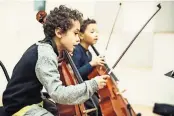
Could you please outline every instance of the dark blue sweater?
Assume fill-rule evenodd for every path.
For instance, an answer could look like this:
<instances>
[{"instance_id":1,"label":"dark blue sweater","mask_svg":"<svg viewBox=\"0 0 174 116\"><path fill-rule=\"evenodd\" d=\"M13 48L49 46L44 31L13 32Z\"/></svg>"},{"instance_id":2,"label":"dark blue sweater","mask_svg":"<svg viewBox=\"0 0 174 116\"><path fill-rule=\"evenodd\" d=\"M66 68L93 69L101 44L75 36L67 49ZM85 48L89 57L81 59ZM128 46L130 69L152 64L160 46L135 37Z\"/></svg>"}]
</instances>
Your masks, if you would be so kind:
<instances>
[{"instance_id":1,"label":"dark blue sweater","mask_svg":"<svg viewBox=\"0 0 174 116\"><path fill-rule=\"evenodd\" d=\"M41 91L43 86L42 85L39 81L36 76L35 70L35 66L38 58L38 54L37 52L38 46L35 44L29 48L24 54L15 67L13 71L12 77L7 86L6 89L3 94L3 104L6 111L9 115L11 115L18 111L25 106L34 104L39 103L42 101L40 91Z\"/></svg>"},{"instance_id":2,"label":"dark blue sweater","mask_svg":"<svg viewBox=\"0 0 174 116\"><path fill-rule=\"evenodd\" d=\"M91 73L93 69L91 65L88 63L91 61L92 57L91 52L90 54L89 50L87 50L84 48L79 44L80 45L77 45L73 53L73 54L72 58L76 66L79 71L79 72L81 75L83 79L84 80L88 80L88 77L87 76ZM90 55L87 55L87 51L88 53Z\"/></svg>"}]
</instances>

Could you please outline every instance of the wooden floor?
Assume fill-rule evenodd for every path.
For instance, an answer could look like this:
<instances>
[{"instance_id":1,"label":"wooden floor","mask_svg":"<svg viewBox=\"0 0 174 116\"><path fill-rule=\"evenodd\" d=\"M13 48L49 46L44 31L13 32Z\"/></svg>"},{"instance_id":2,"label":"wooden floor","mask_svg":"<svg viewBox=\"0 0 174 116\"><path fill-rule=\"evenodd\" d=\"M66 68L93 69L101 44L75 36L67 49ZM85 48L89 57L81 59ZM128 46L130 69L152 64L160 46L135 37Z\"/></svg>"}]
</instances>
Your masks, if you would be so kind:
<instances>
[{"instance_id":1,"label":"wooden floor","mask_svg":"<svg viewBox=\"0 0 174 116\"><path fill-rule=\"evenodd\" d=\"M141 105L132 105L132 106L136 113L141 113L142 115L140 116L160 116L158 115L153 113L153 107L149 106Z\"/></svg>"}]
</instances>

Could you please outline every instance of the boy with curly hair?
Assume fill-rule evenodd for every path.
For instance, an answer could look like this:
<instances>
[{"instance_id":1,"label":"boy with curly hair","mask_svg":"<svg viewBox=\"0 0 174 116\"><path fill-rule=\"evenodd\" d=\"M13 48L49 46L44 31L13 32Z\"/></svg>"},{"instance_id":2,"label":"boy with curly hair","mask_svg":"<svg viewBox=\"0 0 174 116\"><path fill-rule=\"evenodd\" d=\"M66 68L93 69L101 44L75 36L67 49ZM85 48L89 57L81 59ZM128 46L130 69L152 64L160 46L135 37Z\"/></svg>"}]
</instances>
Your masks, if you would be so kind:
<instances>
[{"instance_id":1,"label":"boy with curly hair","mask_svg":"<svg viewBox=\"0 0 174 116\"><path fill-rule=\"evenodd\" d=\"M59 55L62 50L66 50L72 53L74 49L75 45L77 45L79 41L79 37L78 36L80 28L80 23L82 19L82 14L77 10L70 9L65 6L61 5L58 9L57 7L53 10L49 12L51 13L47 16L46 21L43 26L44 30L45 38L44 40L36 43L29 47L22 56L14 68L11 79L8 84L3 94L3 103L5 110L9 115L14 116L54 116L50 112L43 108L42 105L41 91L44 86L50 96L56 103L65 104L70 104L70 105L83 103L87 100L93 95L95 91L102 88L106 85L106 81L107 75L103 76L98 76L91 80L87 81L83 83L72 86L66 86L68 87L63 86L60 79L60 75L58 69L58 59L57 59Z\"/></svg>"}]
</instances>

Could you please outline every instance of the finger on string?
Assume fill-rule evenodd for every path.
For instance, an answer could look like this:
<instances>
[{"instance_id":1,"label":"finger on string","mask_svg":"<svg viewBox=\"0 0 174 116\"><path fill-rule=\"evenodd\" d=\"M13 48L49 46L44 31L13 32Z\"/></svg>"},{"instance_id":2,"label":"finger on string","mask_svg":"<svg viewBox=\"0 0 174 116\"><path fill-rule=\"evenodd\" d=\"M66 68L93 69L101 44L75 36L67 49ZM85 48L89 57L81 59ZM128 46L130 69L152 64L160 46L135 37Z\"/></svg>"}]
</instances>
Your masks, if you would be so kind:
<instances>
[{"instance_id":1,"label":"finger on string","mask_svg":"<svg viewBox=\"0 0 174 116\"><path fill-rule=\"evenodd\" d=\"M104 79L99 82L101 83L106 83L108 81Z\"/></svg>"},{"instance_id":2,"label":"finger on string","mask_svg":"<svg viewBox=\"0 0 174 116\"><path fill-rule=\"evenodd\" d=\"M106 86L106 83L102 83L99 85Z\"/></svg>"},{"instance_id":3,"label":"finger on string","mask_svg":"<svg viewBox=\"0 0 174 116\"><path fill-rule=\"evenodd\" d=\"M105 64L107 63L104 61L100 61L100 63Z\"/></svg>"},{"instance_id":4,"label":"finger on string","mask_svg":"<svg viewBox=\"0 0 174 116\"><path fill-rule=\"evenodd\" d=\"M100 63L97 65L104 66L104 64ZM102 67L99 68L102 69Z\"/></svg>"},{"instance_id":5,"label":"finger on string","mask_svg":"<svg viewBox=\"0 0 174 116\"><path fill-rule=\"evenodd\" d=\"M102 75L102 78L105 79L109 78L111 76L107 75Z\"/></svg>"}]
</instances>

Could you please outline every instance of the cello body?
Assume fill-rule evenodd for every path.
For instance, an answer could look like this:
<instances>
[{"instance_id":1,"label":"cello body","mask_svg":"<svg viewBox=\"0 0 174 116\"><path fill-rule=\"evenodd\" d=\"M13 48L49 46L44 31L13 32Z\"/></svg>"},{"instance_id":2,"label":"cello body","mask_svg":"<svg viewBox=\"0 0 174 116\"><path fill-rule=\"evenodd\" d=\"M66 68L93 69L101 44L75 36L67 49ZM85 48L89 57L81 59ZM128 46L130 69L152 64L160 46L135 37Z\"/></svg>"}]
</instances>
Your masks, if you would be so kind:
<instances>
[{"instance_id":1,"label":"cello body","mask_svg":"<svg viewBox=\"0 0 174 116\"><path fill-rule=\"evenodd\" d=\"M66 59L64 54L63 56L65 58L61 58L61 62L60 60L59 63L58 69L60 73L61 77L60 75L60 80L62 81L63 85L67 86L72 85L78 84L78 82L69 64L69 62L67 58ZM58 114L57 116L87 116L87 113L86 115L85 111L86 110L84 104L72 105L57 104Z\"/></svg>"},{"instance_id":2,"label":"cello body","mask_svg":"<svg viewBox=\"0 0 174 116\"><path fill-rule=\"evenodd\" d=\"M113 83L115 82L111 79L113 78L111 77L107 79L107 81L106 86L102 89L98 90L99 99L99 103L102 113L103 116L137 116L133 109L132 109L130 105L125 98L123 98L121 94L120 95L119 90L117 86L117 83ZM94 69L88 76L89 79L94 78L92 77L103 75L107 75L107 71L105 67L103 66L98 66L94 68Z\"/></svg>"}]
</instances>

